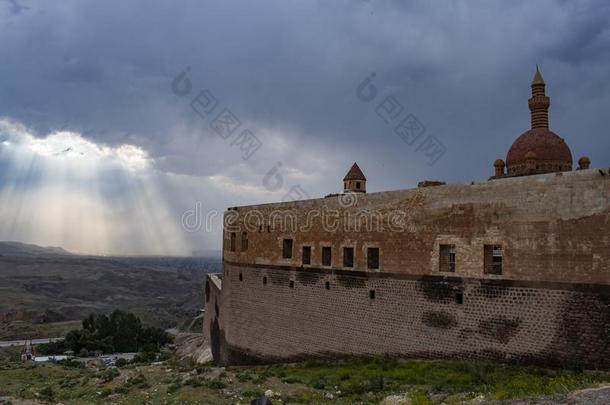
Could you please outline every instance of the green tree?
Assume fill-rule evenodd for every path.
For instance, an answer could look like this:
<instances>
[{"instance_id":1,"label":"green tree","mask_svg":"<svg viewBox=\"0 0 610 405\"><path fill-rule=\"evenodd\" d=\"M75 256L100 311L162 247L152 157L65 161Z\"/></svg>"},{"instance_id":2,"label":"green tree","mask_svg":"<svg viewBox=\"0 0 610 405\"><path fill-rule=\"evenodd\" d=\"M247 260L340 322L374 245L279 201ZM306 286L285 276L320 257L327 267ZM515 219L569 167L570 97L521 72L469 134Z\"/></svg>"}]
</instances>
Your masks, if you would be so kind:
<instances>
[{"instance_id":1,"label":"green tree","mask_svg":"<svg viewBox=\"0 0 610 405\"><path fill-rule=\"evenodd\" d=\"M51 344L41 347L46 354L57 354L69 349L78 354L82 349L89 351L100 351L107 353L116 351L123 352L132 352L141 351L145 348L148 351L158 352L161 347L172 341L172 337L160 328L143 327L141 320L134 314L116 309L109 316L92 314L83 320L81 329L73 330L68 333L62 343Z\"/></svg>"},{"instance_id":2,"label":"green tree","mask_svg":"<svg viewBox=\"0 0 610 405\"><path fill-rule=\"evenodd\" d=\"M126 352L138 351L142 333L142 325L140 319L133 314L119 310L114 310L109 318L113 339L113 343L116 350Z\"/></svg>"}]
</instances>

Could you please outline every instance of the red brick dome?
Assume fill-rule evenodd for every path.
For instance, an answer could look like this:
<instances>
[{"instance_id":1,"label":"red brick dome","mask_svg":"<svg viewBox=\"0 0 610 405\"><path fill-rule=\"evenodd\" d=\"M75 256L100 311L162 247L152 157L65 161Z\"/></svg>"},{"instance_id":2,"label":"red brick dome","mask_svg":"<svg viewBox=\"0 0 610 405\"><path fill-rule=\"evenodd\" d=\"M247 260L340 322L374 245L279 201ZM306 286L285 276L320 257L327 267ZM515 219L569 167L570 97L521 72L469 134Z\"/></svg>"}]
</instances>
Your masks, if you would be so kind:
<instances>
[{"instance_id":1,"label":"red brick dome","mask_svg":"<svg viewBox=\"0 0 610 405\"><path fill-rule=\"evenodd\" d=\"M526 155L530 152L534 153L537 161L544 161L557 163L571 167L572 163L572 155L568 146L564 140L556 134L546 128L534 128L525 132L516 139L508 152L506 162L508 167L523 164L527 159Z\"/></svg>"}]
</instances>

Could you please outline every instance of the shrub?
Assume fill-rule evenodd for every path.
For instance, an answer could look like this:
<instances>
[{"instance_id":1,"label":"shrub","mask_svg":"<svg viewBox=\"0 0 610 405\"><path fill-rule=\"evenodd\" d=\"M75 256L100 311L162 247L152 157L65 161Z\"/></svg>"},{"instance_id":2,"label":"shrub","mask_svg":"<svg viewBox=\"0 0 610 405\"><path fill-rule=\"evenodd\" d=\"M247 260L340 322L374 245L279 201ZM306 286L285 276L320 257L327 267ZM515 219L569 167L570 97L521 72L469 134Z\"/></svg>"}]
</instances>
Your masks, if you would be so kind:
<instances>
[{"instance_id":1,"label":"shrub","mask_svg":"<svg viewBox=\"0 0 610 405\"><path fill-rule=\"evenodd\" d=\"M153 343L146 343L141 347L140 352L145 353L154 353L158 352L158 350L157 346Z\"/></svg>"},{"instance_id":2,"label":"shrub","mask_svg":"<svg viewBox=\"0 0 610 405\"><path fill-rule=\"evenodd\" d=\"M99 396L104 398L105 397L110 396L108 395L112 394L112 390L109 388L104 388L100 391Z\"/></svg>"},{"instance_id":3,"label":"shrub","mask_svg":"<svg viewBox=\"0 0 610 405\"><path fill-rule=\"evenodd\" d=\"M408 394L410 399L409 404L412 405L432 405L432 402L426 393L419 391L415 391Z\"/></svg>"},{"instance_id":4,"label":"shrub","mask_svg":"<svg viewBox=\"0 0 610 405\"><path fill-rule=\"evenodd\" d=\"M123 367L128 364L128 361L126 359L122 358L118 358L115 363L116 367Z\"/></svg>"},{"instance_id":5,"label":"shrub","mask_svg":"<svg viewBox=\"0 0 610 405\"><path fill-rule=\"evenodd\" d=\"M195 378L190 378L187 380L186 380L184 384L193 387L200 387L204 385L200 378L194 377Z\"/></svg>"},{"instance_id":6,"label":"shrub","mask_svg":"<svg viewBox=\"0 0 610 405\"><path fill-rule=\"evenodd\" d=\"M254 378L253 382L256 384L261 384L265 382L269 377L273 376L273 373L268 369L266 369L263 371Z\"/></svg>"},{"instance_id":7,"label":"shrub","mask_svg":"<svg viewBox=\"0 0 610 405\"><path fill-rule=\"evenodd\" d=\"M243 382L249 381L251 379L250 375L246 372L241 372L236 374L236 377L238 381Z\"/></svg>"},{"instance_id":8,"label":"shrub","mask_svg":"<svg viewBox=\"0 0 610 405\"><path fill-rule=\"evenodd\" d=\"M341 373L339 377L340 381L346 381L350 379L351 377L352 376L348 373Z\"/></svg>"},{"instance_id":9,"label":"shrub","mask_svg":"<svg viewBox=\"0 0 610 405\"><path fill-rule=\"evenodd\" d=\"M311 384L312 387L316 389L324 389L326 385L325 381L323 379L320 379L313 381Z\"/></svg>"},{"instance_id":10,"label":"shrub","mask_svg":"<svg viewBox=\"0 0 610 405\"><path fill-rule=\"evenodd\" d=\"M58 341L50 342L37 345L36 350L42 355L57 355L66 352L68 348L64 340L60 340Z\"/></svg>"},{"instance_id":11,"label":"shrub","mask_svg":"<svg viewBox=\"0 0 610 405\"><path fill-rule=\"evenodd\" d=\"M299 391L301 392L296 392L289 395L282 395L282 403L290 403L309 404L313 403L317 404L321 403L332 402L324 399L323 394L315 391ZM356 403L362 403L361 401Z\"/></svg>"},{"instance_id":12,"label":"shrub","mask_svg":"<svg viewBox=\"0 0 610 405\"><path fill-rule=\"evenodd\" d=\"M200 364L196 364L195 367L194 367L198 374L206 373L207 372L211 369L209 365L209 361L208 363Z\"/></svg>"},{"instance_id":13,"label":"shrub","mask_svg":"<svg viewBox=\"0 0 610 405\"><path fill-rule=\"evenodd\" d=\"M59 385L62 389L74 387L74 386L78 385L80 379L67 377L59 382Z\"/></svg>"},{"instance_id":14,"label":"shrub","mask_svg":"<svg viewBox=\"0 0 610 405\"><path fill-rule=\"evenodd\" d=\"M172 382L167 388L167 393L173 393L177 391L177 390L181 388L181 384L178 382Z\"/></svg>"},{"instance_id":15,"label":"shrub","mask_svg":"<svg viewBox=\"0 0 610 405\"><path fill-rule=\"evenodd\" d=\"M244 391L240 394L245 398L255 398L260 397L264 395L264 391L260 390L247 390L245 391Z\"/></svg>"},{"instance_id":16,"label":"shrub","mask_svg":"<svg viewBox=\"0 0 610 405\"><path fill-rule=\"evenodd\" d=\"M384 390L384 378L381 376L375 376L370 379L366 381L363 385L364 390L368 392L380 392Z\"/></svg>"},{"instance_id":17,"label":"shrub","mask_svg":"<svg viewBox=\"0 0 610 405\"><path fill-rule=\"evenodd\" d=\"M226 385L222 380L218 379L211 379L206 382L206 386L209 388L214 389L222 389L226 387Z\"/></svg>"},{"instance_id":18,"label":"shrub","mask_svg":"<svg viewBox=\"0 0 610 405\"><path fill-rule=\"evenodd\" d=\"M157 356L157 361L167 361L171 359L171 353L170 353L166 351L161 351Z\"/></svg>"},{"instance_id":19,"label":"shrub","mask_svg":"<svg viewBox=\"0 0 610 405\"><path fill-rule=\"evenodd\" d=\"M114 368L109 368L100 373L99 378L105 383L112 381L112 380L120 375L120 373L118 369Z\"/></svg>"},{"instance_id":20,"label":"shrub","mask_svg":"<svg viewBox=\"0 0 610 405\"><path fill-rule=\"evenodd\" d=\"M130 377L126 380L125 385L130 386L134 386L140 388L146 388L149 386L145 376L141 373L138 373L137 375Z\"/></svg>"},{"instance_id":21,"label":"shrub","mask_svg":"<svg viewBox=\"0 0 610 405\"><path fill-rule=\"evenodd\" d=\"M128 385L120 385L122 386L115 387L113 391L114 393L119 394L126 394L129 392L130 388L130 386Z\"/></svg>"},{"instance_id":22,"label":"shrub","mask_svg":"<svg viewBox=\"0 0 610 405\"><path fill-rule=\"evenodd\" d=\"M40 397L45 400L49 401L53 401L55 394L51 386L45 386L39 393Z\"/></svg>"},{"instance_id":23,"label":"shrub","mask_svg":"<svg viewBox=\"0 0 610 405\"><path fill-rule=\"evenodd\" d=\"M155 352L141 352L137 354L136 354L131 362L136 363L150 363L155 361L157 357Z\"/></svg>"},{"instance_id":24,"label":"shrub","mask_svg":"<svg viewBox=\"0 0 610 405\"><path fill-rule=\"evenodd\" d=\"M57 362L57 363L61 365L65 368L85 368L85 365L81 362L77 360L71 359L64 359L66 360L61 360Z\"/></svg>"}]
</instances>

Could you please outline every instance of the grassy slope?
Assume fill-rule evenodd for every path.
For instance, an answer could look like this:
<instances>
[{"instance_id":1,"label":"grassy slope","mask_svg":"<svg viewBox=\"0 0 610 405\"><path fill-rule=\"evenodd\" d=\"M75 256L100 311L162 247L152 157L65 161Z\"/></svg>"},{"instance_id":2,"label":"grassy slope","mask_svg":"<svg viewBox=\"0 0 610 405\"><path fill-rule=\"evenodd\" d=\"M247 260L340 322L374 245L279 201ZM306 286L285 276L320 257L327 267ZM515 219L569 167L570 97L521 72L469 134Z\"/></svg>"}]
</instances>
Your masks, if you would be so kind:
<instances>
[{"instance_id":1,"label":"grassy slope","mask_svg":"<svg viewBox=\"0 0 610 405\"><path fill-rule=\"evenodd\" d=\"M458 403L482 394L488 400L509 398L544 397L561 398L575 389L610 382L610 373L586 373L558 372L533 368L510 367L481 362L361 360L334 362L309 362L290 365L265 366L244 368L232 367L225 370L182 362L173 359L160 365L129 365L119 369L118 373L66 367L54 364L28 366L15 362L8 362L5 358L0 369L0 395L31 399L44 399L73 403L109 403L138 404L143 402L162 403L176 403L245 404L268 389L278 393L284 403L328 403L324 396L333 393L333 403L342 404L360 403L377 404L386 396L395 393L410 392L411 402L421 405L431 403Z\"/></svg>"},{"instance_id":2,"label":"grassy slope","mask_svg":"<svg viewBox=\"0 0 610 405\"><path fill-rule=\"evenodd\" d=\"M69 321L34 324L28 321L16 320L15 321L5 322L0 329L0 340L15 340L29 337L33 339L40 338L57 337L61 337L71 330L81 328L81 321Z\"/></svg>"}]
</instances>

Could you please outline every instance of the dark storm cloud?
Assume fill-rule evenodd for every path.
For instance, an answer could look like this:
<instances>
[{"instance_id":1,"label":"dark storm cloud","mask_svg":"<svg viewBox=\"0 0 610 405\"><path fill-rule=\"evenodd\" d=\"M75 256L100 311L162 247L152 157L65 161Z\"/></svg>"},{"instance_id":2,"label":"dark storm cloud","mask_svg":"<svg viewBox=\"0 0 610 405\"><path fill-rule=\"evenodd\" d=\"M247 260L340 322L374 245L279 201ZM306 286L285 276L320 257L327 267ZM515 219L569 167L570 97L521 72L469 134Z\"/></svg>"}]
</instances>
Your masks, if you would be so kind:
<instances>
[{"instance_id":1,"label":"dark storm cloud","mask_svg":"<svg viewBox=\"0 0 610 405\"><path fill-rule=\"evenodd\" d=\"M341 177L355 159L365 171L372 191L414 186L418 180L437 179L458 182L486 179L492 173L492 161L505 155L513 140L529 127L529 85L536 62L541 66L552 102L550 127L566 139L575 156L590 154L594 166L610 162L610 140L606 137L610 38L609 7L604 1L529 1L503 2L471 1L432 3L425 1L240 1L230 0L170 2L116 1L103 2L77 1L48 2L20 0L0 3L0 114L25 124L41 136L58 128L75 131L96 142L110 145L133 144L147 150L157 169L175 176L189 175L228 179L236 191L215 202L219 207L279 198L266 192L261 179L277 162L282 162L286 187L300 183L312 197L339 190ZM219 108L229 108L263 143L259 152L243 161L239 150L210 130L210 119L203 120L188 106L192 98L206 88L218 99ZM389 95L402 104L404 115L413 114L448 150L433 167L416 145L406 145L376 113L376 107ZM193 90L189 96L180 97L170 91L171 80L188 66ZM356 87L373 71L378 98L367 104L356 97ZM211 199L204 190L195 190L190 198ZM261 193L242 194L249 187L259 188Z\"/></svg>"}]
</instances>

